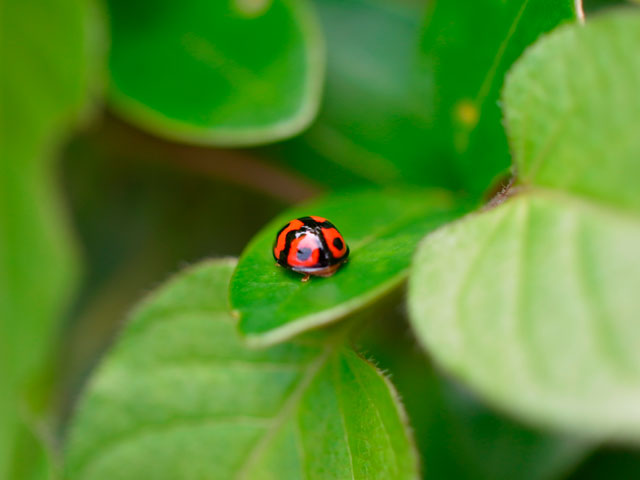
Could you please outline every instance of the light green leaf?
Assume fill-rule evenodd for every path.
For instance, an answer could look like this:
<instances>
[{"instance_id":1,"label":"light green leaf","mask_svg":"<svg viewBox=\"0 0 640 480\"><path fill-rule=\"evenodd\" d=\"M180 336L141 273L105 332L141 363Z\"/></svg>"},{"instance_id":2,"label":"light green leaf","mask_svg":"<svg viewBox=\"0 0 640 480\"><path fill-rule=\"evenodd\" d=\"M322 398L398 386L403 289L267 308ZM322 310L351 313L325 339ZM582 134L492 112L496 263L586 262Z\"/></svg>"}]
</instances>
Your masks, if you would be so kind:
<instances>
[{"instance_id":1,"label":"light green leaf","mask_svg":"<svg viewBox=\"0 0 640 480\"><path fill-rule=\"evenodd\" d=\"M466 0L462 1L436 0L431 13L428 17L422 48L425 61L432 64L437 105L430 135L432 153L431 158L439 162L450 163L466 189L477 195L485 191L495 177L509 167L508 145L501 123L501 113L498 101L506 72L527 46L533 43L539 35L550 30L565 21L575 19L575 0Z\"/></svg>"},{"instance_id":2,"label":"light green leaf","mask_svg":"<svg viewBox=\"0 0 640 480\"><path fill-rule=\"evenodd\" d=\"M365 191L357 193L344 193L289 210L268 224L250 243L241 257L231 285L230 295L232 307L240 318L239 329L250 343L264 345L284 340L306 330L333 322L375 301L403 282L407 275L410 260L418 241L428 232L457 216L459 212L450 198L439 192L401 191ZM350 248L349 261L331 278L314 277L302 284L300 275L274 266L272 248L277 233L289 220L309 215L317 215L327 218L339 229Z\"/></svg>"},{"instance_id":3,"label":"light green leaf","mask_svg":"<svg viewBox=\"0 0 640 480\"><path fill-rule=\"evenodd\" d=\"M409 304L414 327L423 343L439 362L493 403L527 420L549 427L558 427L596 435L640 440L640 324L637 320L640 303L637 292L640 281L640 219L566 197L543 191L517 197L490 211L472 216L437 232L427 238L418 253L409 286Z\"/></svg>"},{"instance_id":4,"label":"light green leaf","mask_svg":"<svg viewBox=\"0 0 640 480\"><path fill-rule=\"evenodd\" d=\"M249 350L237 336L227 305L228 283L236 262L230 259L203 263L188 270L159 290L136 311L119 340L93 378L79 406L71 428L66 467L67 477L74 480L171 479L291 479L302 478L406 479L417 477L416 459L393 388L377 370L343 345L343 330L323 336L308 337L264 350Z\"/></svg>"},{"instance_id":5,"label":"light green leaf","mask_svg":"<svg viewBox=\"0 0 640 480\"><path fill-rule=\"evenodd\" d=\"M132 3L125 0L108 0L111 17L112 49L110 59L111 84L110 99L114 107L124 116L139 126L164 137L196 143L218 145L247 145L275 141L295 134L307 126L315 115L321 91L324 59L323 46L313 13L306 0L225 0L215 1L197 0Z\"/></svg>"},{"instance_id":6,"label":"light green leaf","mask_svg":"<svg viewBox=\"0 0 640 480\"><path fill-rule=\"evenodd\" d=\"M82 108L87 97L89 68L89 38L90 14L87 3L81 0L46 0L35 2L16 0L4 0L0 9L0 57L3 68L0 77L0 377L4 386L0 410L0 478L11 478L7 471L9 458L20 454L14 435L18 426L17 414L23 410L18 404L26 383L41 365L50 343L57 320L68 299L75 275L75 260L56 195L51 164L55 149Z\"/></svg>"},{"instance_id":7,"label":"light green leaf","mask_svg":"<svg viewBox=\"0 0 640 480\"><path fill-rule=\"evenodd\" d=\"M526 182L539 185L519 188L513 197L494 209L471 216L426 238L417 255L408 293L412 322L422 342L439 362L494 404L526 420L547 427L637 442L640 438L640 333L638 288L640 284L640 217L627 207L640 205L637 186L622 176L640 173L631 163L640 150L634 137L640 129L640 110L628 111L620 95L628 94L627 103L637 105L633 86L640 85L640 68L635 55L640 47L640 15L624 10L580 26L564 27L527 52L510 77L506 96L514 147ZM556 181L533 170L532 164L555 166ZM573 92L566 86L568 70L579 77ZM588 191L591 178L600 178L602 189ZM547 97L555 100L557 109L545 101ZM539 184L555 186L558 190L546 189ZM592 78L603 80L596 88Z\"/></svg>"},{"instance_id":8,"label":"light green leaf","mask_svg":"<svg viewBox=\"0 0 640 480\"><path fill-rule=\"evenodd\" d=\"M9 66L0 78L0 133L2 140L0 144L0 305L1 351L7 355L10 366L18 376L24 376L39 362L53 322L64 304L72 283L74 263L67 232L62 221L52 177L50 161L55 147L85 102L88 78L87 5L79 0L40 2L36 4L15 0L3 2L0 50L4 64Z\"/></svg>"},{"instance_id":9,"label":"light green leaf","mask_svg":"<svg viewBox=\"0 0 640 480\"><path fill-rule=\"evenodd\" d=\"M557 188L616 206L640 209L638 186L640 163L640 56L634 54L640 46L640 16L637 9L630 7L617 13L594 18L585 28L563 28L536 44L510 74L504 93L506 119L518 175L522 183Z\"/></svg>"}]
</instances>

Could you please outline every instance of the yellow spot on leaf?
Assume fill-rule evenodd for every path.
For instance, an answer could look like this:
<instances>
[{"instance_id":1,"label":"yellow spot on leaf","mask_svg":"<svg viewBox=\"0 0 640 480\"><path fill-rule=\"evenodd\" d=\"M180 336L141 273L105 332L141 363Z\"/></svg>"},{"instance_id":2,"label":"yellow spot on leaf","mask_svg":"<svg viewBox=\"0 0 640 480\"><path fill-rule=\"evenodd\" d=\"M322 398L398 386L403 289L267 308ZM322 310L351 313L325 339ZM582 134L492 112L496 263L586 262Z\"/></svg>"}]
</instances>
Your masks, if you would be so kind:
<instances>
[{"instance_id":1,"label":"yellow spot on leaf","mask_svg":"<svg viewBox=\"0 0 640 480\"><path fill-rule=\"evenodd\" d=\"M272 0L235 0L234 4L237 12L243 16L249 18L254 18L264 14L268 10L272 3Z\"/></svg>"},{"instance_id":2,"label":"yellow spot on leaf","mask_svg":"<svg viewBox=\"0 0 640 480\"><path fill-rule=\"evenodd\" d=\"M467 99L463 99L456 104L454 110L454 117L456 122L469 129L473 128L477 124L479 117L479 112L476 106L472 101Z\"/></svg>"}]
</instances>

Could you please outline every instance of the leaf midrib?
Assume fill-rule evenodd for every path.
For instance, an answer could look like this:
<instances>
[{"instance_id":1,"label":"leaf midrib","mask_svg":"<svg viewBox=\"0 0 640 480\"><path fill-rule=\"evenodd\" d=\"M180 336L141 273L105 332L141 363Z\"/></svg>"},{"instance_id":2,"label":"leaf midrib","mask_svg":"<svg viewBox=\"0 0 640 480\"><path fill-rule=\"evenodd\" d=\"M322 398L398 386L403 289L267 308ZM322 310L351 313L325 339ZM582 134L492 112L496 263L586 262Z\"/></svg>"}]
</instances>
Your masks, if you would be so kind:
<instances>
[{"instance_id":1,"label":"leaf midrib","mask_svg":"<svg viewBox=\"0 0 640 480\"><path fill-rule=\"evenodd\" d=\"M254 446L250 453L248 454L247 459L235 476L236 480L250 480L247 475L260 459L268 447L271 440L273 440L277 434L298 406L300 400L335 349L335 343L329 343L315 361L308 366L299 384L284 403L281 409L273 420L274 421L262 437Z\"/></svg>"}]
</instances>

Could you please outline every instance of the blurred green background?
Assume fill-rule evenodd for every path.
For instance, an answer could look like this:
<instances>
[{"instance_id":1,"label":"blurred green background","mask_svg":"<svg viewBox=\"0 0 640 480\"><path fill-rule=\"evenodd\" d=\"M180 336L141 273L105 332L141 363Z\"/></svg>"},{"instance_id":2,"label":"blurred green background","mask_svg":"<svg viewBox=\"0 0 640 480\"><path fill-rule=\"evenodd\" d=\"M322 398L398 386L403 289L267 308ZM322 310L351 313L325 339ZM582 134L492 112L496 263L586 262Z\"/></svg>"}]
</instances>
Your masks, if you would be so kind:
<instances>
[{"instance_id":1,"label":"blurred green background","mask_svg":"<svg viewBox=\"0 0 640 480\"><path fill-rule=\"evenodd\" d=\"M0 372L3 388L0 392L0 479L46 478L55 471L67 421L84 381L114 337L129 307L173 272L204 257L238 256L252 236L270 219L289 205L327 192L363 186L415 185L448 189L470 204L481 204L508 179L509 156L498 103L501 79L510 65L537 36L574 17L573 2L538 2L514 33L509 31L524 2L348 0L219 2L3 0L0 15L2 72L0 80ZM409 412L429 478L497 479L504 478L634 478L640 475L639 453L609 445L586 457L572 439L549 437L494 412L433 368L412 337L396 298L362 340L362 348L392 375ZM587 15L623 2L589 0L583 5ZM494 61L507 33L513 42ZM486 83L490 68L498 80Z\"/></svg>"}]
</instances>

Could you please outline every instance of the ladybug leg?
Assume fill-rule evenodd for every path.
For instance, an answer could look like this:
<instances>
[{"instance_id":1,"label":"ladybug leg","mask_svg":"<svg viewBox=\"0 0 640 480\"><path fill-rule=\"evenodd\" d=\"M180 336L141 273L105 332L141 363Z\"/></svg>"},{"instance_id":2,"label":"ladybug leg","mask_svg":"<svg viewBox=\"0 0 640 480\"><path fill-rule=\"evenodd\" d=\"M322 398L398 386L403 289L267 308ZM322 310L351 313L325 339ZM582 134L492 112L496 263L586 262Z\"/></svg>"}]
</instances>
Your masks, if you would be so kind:
<instances>
[{"instance_id":1,"label":"ladybug leg","mask_svg":"<svg viewBox=\"0 0 640 480\"><path fill-rule=\"evenodd\" d=\"M303 278L302 277L301 282L305 282L305 283L309 281L310 277L310 274L305 274Z\"/></svg>"},{"instance_id":2,"label":"ladybug leg","mask_svg":"<svg viewBox=\"0 0 640 480\"><path fill-rule=\"evenodd\" d=\"M281 267L281 266L277 261L275 264L276 267Z\"/></svg>"}]
</instances>

